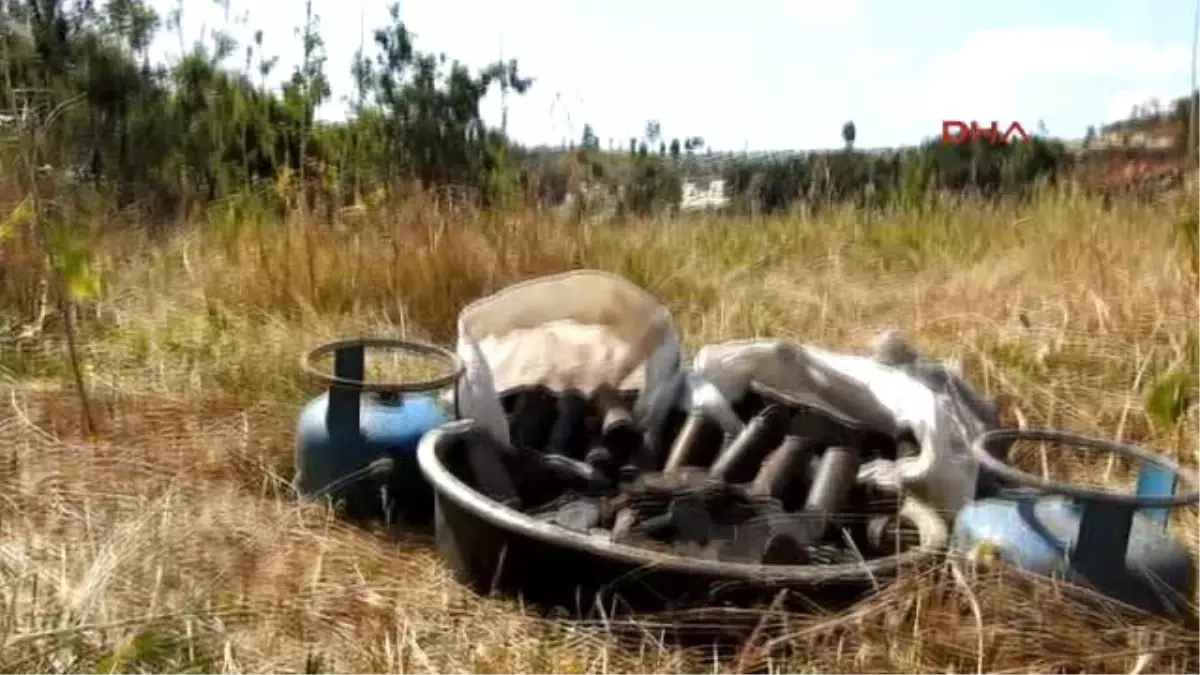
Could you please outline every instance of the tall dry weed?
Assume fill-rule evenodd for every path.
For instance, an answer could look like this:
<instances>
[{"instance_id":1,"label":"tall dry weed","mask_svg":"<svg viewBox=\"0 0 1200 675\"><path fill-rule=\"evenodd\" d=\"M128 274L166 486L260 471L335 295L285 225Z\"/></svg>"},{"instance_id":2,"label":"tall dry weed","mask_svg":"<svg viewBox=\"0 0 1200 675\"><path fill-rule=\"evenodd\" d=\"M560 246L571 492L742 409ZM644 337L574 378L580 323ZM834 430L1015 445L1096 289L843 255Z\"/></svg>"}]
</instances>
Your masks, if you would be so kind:
<instances>
[{"instance_id":1,"label":"tall dry weed","mask_svg":"<svg viewBox=\"0 0 1200 675\"><path fill-rule=\"evenodd\" d=\"M450 342L463 304L516 281L572 268L596 267L622 274L662 298L675 314L689 344L770 334L861 353L881 327L901 327L924 352L959 363L976 386L1001 402L1006 420L1152 444L1194 470L1197 465L1196 346L1198 309L1194 246L1188 249L1186 204L1103 205L1069 192L1047 192L1032 204L959 202L867 214L848 210L765 219L701 215L609 225L563 221L532 210L493 214L441 209L420 200L344 214L337 223L295 213L282 220L240 214L156 228L102 228L91 255L103 289L82 311L89 385L98 403L101 431L93 442L82 438L51 315L36 338L18 336L31 310L22 305L41 271L18 263L21 243L0 242L0 318L17 317L0 353L0 667L33 671L197 671L660 672L769 669L791 672L1196 672L1199 644L1194 627L1097 610L1042 582L946 568L907 578L848 611L826 616L749 612L714 619L761 627L738 651L672 646L664 639L666 617L647 617L634 625L546 619L523 610L516 601L473 597L451 583L426 540L416 536L395 539L332 522L322 508L297 505L288 485L293 425L298 404L316 391L296 371L299 354L322 340L359 334L410 335ZM1016 457L1027 469L1091 483L1129 485L1130 466L1031 446ZM1168 425L1147 410L1147 393L1162 377L1187 373L1183 414ZM1197 516L1179 515L1178 531L1195 551Z\"/></svg>"}]
</instances>

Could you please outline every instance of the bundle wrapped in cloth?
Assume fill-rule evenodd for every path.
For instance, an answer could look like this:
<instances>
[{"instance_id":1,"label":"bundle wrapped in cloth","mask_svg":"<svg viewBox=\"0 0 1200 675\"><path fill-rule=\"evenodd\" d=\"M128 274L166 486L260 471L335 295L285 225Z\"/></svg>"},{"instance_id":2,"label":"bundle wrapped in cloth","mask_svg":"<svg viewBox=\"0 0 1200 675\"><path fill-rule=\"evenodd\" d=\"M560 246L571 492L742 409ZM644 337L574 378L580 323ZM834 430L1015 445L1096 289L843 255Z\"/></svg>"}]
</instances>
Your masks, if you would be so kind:
<instances>
[{"instance_id":1,"label":"bundle wrapped in cloth","mask_svg":"<svg viewBox=\"0 0 1200 675\"><path fill-rule=\"evenodd\" d=\"M458 388L459 413L472 428L460 450L446 451L451 473L494 502L539 521L606 541L668 551L686 557L731 562L790 565L851 563L897 555L915 545L933 549L944 539L945 524L930 507L954 511L974 495L974 468L966 465L967 444L977 431L994 424L994 411L953 374L894 345L881 359L844 355L781 340L738 341L704 347L687 369L673 317L662 303L626 279L601 271L581 270L519 283L468 305L459 315L457 352L466 366Z\"/></svg>"},{"instance_id":2,"label":"bundle wrapped in cloth","mask_svg":"<svg viewBox=\"0 0 1200 675\"><path fill-rule=\"evenodd\" d=\"M473 419L499 442L510 444L510 427L500 396L517 390L539 388L559 393L571 391L588 397L603 389L637 393L633 413L645 425L662 418L673 403L680 385L681 349L679 337L669 310L649 293L624 278L599 270L579 270L521 282L476 301L463 309L459 316L457 352L466 365L458 390L460 416Z\"/></svg>"},{"instance_id":3,"label":"bundle wrapped in cloth","mask_svg":"<svg viewBox=\"0 0 1200 675\"><path fill-rule=\"evenodd\" d=\"M915 440L916 452L893 461L865 463L859 470L859 480L907 489L949 517L976 496L978 468L968 449L976 435L999 426L997 407L979 394L953 369L919 355L896 330L882 334L872 357L839 353L782 339L737 340L703 347L695 356L691 366L696 375L716 386L728 400L740 400L749 390L792 405L816 408L853 426L876 429L895 438L909 435Z\"/></svg>"}]
</instances>

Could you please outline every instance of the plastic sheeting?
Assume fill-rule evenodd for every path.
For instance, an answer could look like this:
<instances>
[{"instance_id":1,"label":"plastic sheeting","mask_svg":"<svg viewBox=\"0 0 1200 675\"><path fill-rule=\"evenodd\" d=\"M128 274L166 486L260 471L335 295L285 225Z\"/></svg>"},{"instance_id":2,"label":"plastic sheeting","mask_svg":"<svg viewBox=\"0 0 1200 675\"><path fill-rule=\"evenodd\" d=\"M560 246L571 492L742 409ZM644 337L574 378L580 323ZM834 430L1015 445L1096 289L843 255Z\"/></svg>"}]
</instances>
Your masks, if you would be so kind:
<instances>
[{"instance_id":1,"label":"plastic sheeting","mask_svg":"<svg viewBox=\"0 0 1200 675\"><path fill-rule=\"evenodd\" d=\"M918 456L864 464L859 477L875 484L910 490L950 516L976 496L978 468L968 449L975 436L999 425L996 407L978 394L952 369L919 355L895 332L888 333L873 357L845 354L782 339L739 340L706 346L695 355L689 373L682 364L681 341L669 310L649 293L622 277L596 270L579 270L518 283L468 305L459 315L457 352L466 365L456 393L461 417L474 419L499 441L510 443L508 423L500 399L503 394L535 385L557 391L578 390L586 395L602 384L639 393L633 412L643 429L659 428L672 407L686 407L689 389L711 381L729 401L737 401L749 387L789 403L820 408L853 425L867 426L894 436L910 431L921 447Z\"/></svg>"},{"instance_id":2,"label":"plastic sheeting","mask_svg":"<svg viewBox=\"0 0 1200 675\"><path fill-rule=\"evenodd\" d=\"M822 409L852 424L867 426L895 435L910 431L921 447L918 456L867 464L860 471L860 479L910 490L949 516L975 497L979 468L970 455L969 444L983 431L999 427L997 408L978 394L952 369L916 354L896 332L887 333L874 358L834 352L781 339L740 340L706 346L697 353L691 366L697 375L716 385L729 400L737 400L750 388L783 401Z\"/></svg>"},{"instance_id":3,"label":"plastic sheeting","mask_svg":"<svg viewBox=\"0 0 1200 675\"><path fill-rule=\"evenodd\" d=\"M457 391L460 416L474 419L495 438L506 443L510 441L508 425L499 396L525 387L542 386L555 391L577 390L587 395L602 384L640 393L633 412L644 423L662 418L680 391L682 350L671 313L663 304L640 287L619 276L596 270L579 270L521 282L469 304L459 315L457 352L466 366Z\"/></svg>"}]
</instances>

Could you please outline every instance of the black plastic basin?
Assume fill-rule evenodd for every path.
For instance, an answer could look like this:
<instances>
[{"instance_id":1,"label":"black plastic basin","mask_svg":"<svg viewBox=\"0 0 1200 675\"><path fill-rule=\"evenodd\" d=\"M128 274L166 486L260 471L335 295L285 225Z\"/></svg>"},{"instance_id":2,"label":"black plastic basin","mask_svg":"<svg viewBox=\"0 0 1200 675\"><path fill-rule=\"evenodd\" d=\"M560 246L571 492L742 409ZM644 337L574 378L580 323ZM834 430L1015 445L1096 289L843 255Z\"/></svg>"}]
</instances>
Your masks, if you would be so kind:
<instances>
[{"instance_id":1,"label":"black plastic basin","mask_svg":"<svg viewBox=\"0 0 1200 675\"><path fill-rule=\"evenodd\" d=\"M761 565L688 558L619 543L542 522L484 496L447 467L463 465L455 460L485 433L470 420L458 420L426 433L418 448L418 463L435 494L435 529L438 549L457 579L480 593L505 592L539 604L560 606L581 613L618 608L641 612L727 604L746 605L773 598L786 588L810 603L826 606L857 598L893 577L899 569L928 561L942 550L947 540L947 526L932 508L910 498L900 512L918 528L920 545L896 555L849 564L821 565Z\"/></svg>"}]
</instances>

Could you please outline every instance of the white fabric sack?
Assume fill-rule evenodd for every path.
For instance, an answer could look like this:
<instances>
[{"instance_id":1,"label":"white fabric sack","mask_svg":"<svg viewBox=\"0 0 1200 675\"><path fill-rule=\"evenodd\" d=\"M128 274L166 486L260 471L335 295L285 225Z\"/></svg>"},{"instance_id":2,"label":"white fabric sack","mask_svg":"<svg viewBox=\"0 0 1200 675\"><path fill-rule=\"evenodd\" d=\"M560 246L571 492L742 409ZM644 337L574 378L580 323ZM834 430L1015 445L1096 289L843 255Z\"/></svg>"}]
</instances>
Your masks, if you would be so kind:
<instances>
[{"instance_id":1,"label":"white fabric sack","mask_svg":"<svg viewBox=\"0 0 1200 675\"><path fill-rule=\"evenodd\" d=\"M682 352L679 337L669 310L648 292L620 276L597 270L579 270L520 282L470 304L459 313L457 352L466 366L457 391L460 417L473 419L502 443L510 443L508 423L499 396L517 388L540 385L557 392L575 388L586 395L603 384L625 391L640 391L633 412L640 422L663 418L680 390Z\"/></svg>"},{"instance_id":2,"label":"white fabric sack","mask_svg":"<svg viewBox=\"0 0 1200 675\"><path fill-rule=\"evenodd\" d=\"M1000 424L995 406L976 393L959 375L943 365L918 356L895 332L886 334L874 358L840 353L778 339L739 340L703 347L693 359L692 368L701 377L716 385L729 400L738 400L750 387L788 402L816 407L857 423L894 435L908 429L921 446L918 456L865 464L860 470L860 479L910 490L950 517L975 496L978 466L970 454L969 445L977 435Z\"/></svg>"}]
</instances>

